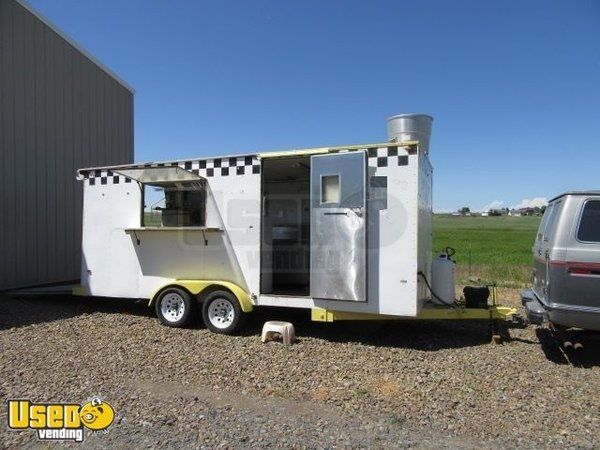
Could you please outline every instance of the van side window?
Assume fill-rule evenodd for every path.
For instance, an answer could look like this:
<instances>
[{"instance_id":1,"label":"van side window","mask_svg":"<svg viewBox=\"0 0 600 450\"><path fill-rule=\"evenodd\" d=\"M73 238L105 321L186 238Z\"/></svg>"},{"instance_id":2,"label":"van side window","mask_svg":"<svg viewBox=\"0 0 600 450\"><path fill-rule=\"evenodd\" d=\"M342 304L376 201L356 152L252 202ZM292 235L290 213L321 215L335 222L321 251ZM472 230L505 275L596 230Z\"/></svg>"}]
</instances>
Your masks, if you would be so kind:
<instances>
[{"instance_id":1,"label":"van side window","mask_svg":"<svg viewBox=\"0 0 600 450\"><path fill-rule=\"evenodd\" d=\"M577 233L577 239L586 242L600 242L600 201L587 201L584 206Z\"/></svg>"}]
</instances>

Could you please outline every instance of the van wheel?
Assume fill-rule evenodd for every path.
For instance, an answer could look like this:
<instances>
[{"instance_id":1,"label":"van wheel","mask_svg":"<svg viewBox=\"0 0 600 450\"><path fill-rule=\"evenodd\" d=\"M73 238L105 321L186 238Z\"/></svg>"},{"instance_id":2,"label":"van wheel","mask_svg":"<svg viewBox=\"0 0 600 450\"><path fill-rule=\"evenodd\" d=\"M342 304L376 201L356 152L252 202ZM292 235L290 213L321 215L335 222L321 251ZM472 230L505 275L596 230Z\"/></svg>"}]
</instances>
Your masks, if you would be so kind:
<instances>
[{"instance_id":1,"label":"van wheel","mask_svg":"<svg viewBox=\"0 0 600 450\"><path fill-rule=\"evenodd\" d=\"M202 313L203 320L207 328L213 332L223 334L233 334L243 323L245 316L237 299L234 295L229 292L223 291L214 291L207 296L203 302Z\"/></svg>"},{"instance_id":2,"label":"van wheel","mask_svg":"<svg viewBox=\"0 0 600 450\"><path fill-rule=\"evenodd\" d=\"M158 297L155 303L155 311L161 323L171 327L182 327L187 324L192 316L194 304L190 295L184 290L177 288L167 288Z\"/></svg>"}]
</instances>

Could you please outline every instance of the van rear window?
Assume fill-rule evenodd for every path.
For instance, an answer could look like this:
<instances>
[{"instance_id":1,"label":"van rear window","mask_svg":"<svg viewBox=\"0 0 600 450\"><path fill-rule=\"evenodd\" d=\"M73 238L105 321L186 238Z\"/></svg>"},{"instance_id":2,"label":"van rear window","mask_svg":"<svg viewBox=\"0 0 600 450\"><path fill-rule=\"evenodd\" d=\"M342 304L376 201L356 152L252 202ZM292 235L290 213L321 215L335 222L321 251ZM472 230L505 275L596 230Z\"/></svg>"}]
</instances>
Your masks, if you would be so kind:
<instances>
[{"instance_id":1,"label":"van rear window","mask_svg":"<svg viewBox=\"0 0 600 450\"><path fill-rule=\"evenodd\" d=\"M546 227L550 215L551 215L554 205L555 204L549 204L546 209L544 213L538 230L537 239L539 241L541 241L543 237L544 231Z\"/></svg>"},{"instance_id":2,"label":"van rear window","mask_svg":"<svg viewBox=\"0 0 600 450\"><path fill-rule=\"evenodd\" d=\"M577 239L586 242L600 242L600 201L587 201L584 206L577 234Z\"/></svg>"},{"instance_id":3,"label":"van rear window","mask_svg":"<svg viewBox=\"0 0 600 450\"><path fill-rule=\"evenodd\" d=\"M559 200L554 203L549 204L544 213L538 232L537 240L540 241L549 242L554 234L556 227L558 223L558 218L560 214L562 204L562 200Z\"/></svg>"}]
</instances>

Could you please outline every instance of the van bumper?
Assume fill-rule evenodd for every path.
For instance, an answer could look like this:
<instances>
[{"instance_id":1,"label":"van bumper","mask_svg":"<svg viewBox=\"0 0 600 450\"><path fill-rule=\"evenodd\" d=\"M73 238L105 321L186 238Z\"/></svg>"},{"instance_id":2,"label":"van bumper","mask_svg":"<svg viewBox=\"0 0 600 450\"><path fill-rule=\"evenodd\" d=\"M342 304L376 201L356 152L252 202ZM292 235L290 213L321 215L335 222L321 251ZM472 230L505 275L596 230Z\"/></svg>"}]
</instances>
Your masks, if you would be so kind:
<instances>
[{"instance_id":1,"label":"van bumper","mask_svg":"<svg viewBox=\"0 0 600 450\"><path fill-rule=\"evenodd\" d=\"M600 331L600 307L593 307L577 305L569 305L557 303L542 304L542 303L531 289L527 289L521 292L521 300L530 323L540 325L546 323L550 323L568 328L578 328L587 330Z\"/></svg>"},{"instance_id":2,"label":"van bumper","mask_svg":"<svg viewBox=\"0 0 600 450\"><path fill-rule=\"evenodd\" d=\"M524 307L529 322L533 324L540 325L548 321L548 313L544 307L534 294L532 290L528 289L521 292L521 301Z\"/></svg>"}]
</instances>

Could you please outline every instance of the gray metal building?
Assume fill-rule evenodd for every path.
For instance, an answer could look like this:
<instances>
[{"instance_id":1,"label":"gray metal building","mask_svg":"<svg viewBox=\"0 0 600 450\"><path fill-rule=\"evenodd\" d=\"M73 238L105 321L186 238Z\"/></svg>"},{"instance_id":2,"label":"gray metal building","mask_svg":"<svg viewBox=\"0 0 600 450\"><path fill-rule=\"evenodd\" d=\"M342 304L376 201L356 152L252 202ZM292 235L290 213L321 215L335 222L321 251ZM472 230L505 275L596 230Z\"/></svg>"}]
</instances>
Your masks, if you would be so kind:
<instances>
[{"instance_id":1,"label":"gray metal building","mask_svg":"<svg viewBox=\"0 0 600 450\"><path fill-rule=\"evenodd\" d=\"M75 180L76 168L133 163L133 89L67 37L48 21L21 0L0 0L0 289L75 280L80 278L80 261L82 198L81 184Z\"/></svg>"}]
</instances>

